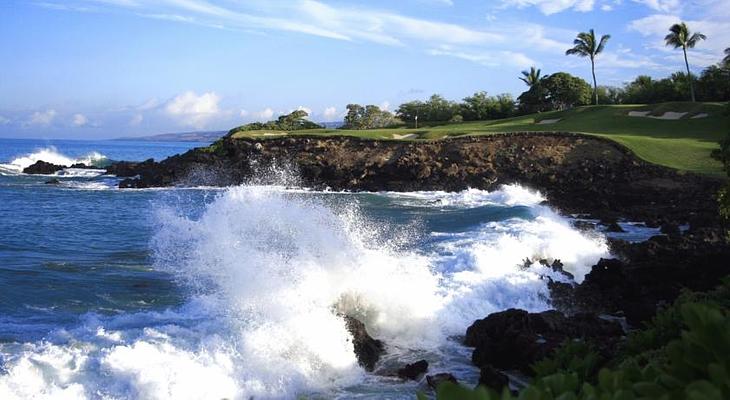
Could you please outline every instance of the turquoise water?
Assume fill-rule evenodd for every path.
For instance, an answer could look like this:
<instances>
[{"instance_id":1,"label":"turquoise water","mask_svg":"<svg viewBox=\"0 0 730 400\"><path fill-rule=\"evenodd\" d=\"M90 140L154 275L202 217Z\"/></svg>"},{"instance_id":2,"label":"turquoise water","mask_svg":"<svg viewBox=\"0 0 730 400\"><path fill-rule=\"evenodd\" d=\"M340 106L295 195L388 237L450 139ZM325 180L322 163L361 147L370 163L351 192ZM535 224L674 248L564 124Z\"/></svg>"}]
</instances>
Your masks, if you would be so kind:
<instances>
[{"instance_id":1,"label":"turquoise water","mask_svg":"<svg viewBox=\"0 0 730 400\"><path fill-rule=\"evenodd\" d=\"M609 255L603 235L577 232L567 220L541 204L541 194L513 185L494 192L332 193L274 186L138 190L118 190L116 177L75 172L60 176L61 185L47 185L48 176L26 176L13 167L34 154L59 160L139 160L166 157L196 145L185 143L161 143L1 140L0 149L0 231L0 398L249 398L295 398L301 395L348 398L410 398L424 384L383 377L405 362L427 358L432 372L449 371L467 381L475 381L477 372L469 363L469 351L460 345L458 337L473 320L512 306L539 311L551 307L545 278L566 279L536 264L523 270L524 259L560 259L579 280L599 258ZM365 322L370 332L388 343L388 353L373 375L358 368L340 313L354 315Z\"/></svg>"}]
</instances>

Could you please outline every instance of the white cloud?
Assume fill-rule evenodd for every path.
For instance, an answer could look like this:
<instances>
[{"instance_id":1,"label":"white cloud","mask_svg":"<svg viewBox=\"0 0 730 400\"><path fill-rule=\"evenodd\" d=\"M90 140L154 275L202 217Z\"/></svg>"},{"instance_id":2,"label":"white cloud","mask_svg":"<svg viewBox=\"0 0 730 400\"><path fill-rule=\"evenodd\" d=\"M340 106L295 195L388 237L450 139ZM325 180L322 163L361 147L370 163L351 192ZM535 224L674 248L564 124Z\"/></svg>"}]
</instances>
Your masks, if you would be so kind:
<instances>
[{"instance_id":1,"label":"white cloud","mask_svg":"<svg viewBox=\"0 0 730 400\"><path fill-rule=\"evenodd\" d=\"M129 122L129 125L132 126L138 126L143 122L144 118L145 117L141 114L137 114L133 115Z\"/></svg>"},{"instance_id":2,"label":"white cloud","mask_svg":"<svg viewBox=\"0 0 730 400\"><path fill-rule=\"evenodd\" d=\"M5 125L10 123L10 119L5 117L1 115L0 116L0 125Z\"/></svg>"},{"instance_id":3,"label":"white cloud","mask_svg":"<svg viewBox=\"0 0 730 400\"><path fill-rule=\"evenodd\" d=\"M29 121L29 124L34 125L46 126L51 124L57 115L57 112L53 109L49 109L45 111L37 111L32 114Z\"/></svg>"},{"instance_id":4,"label":"white cloud","mask_svg":"<svg viewBox=\"0 0 730 400\"><path fill-rule=\"evenodd\" d=\"M671 25L684 20L693 32L700 32L707 35L707 40L699 42L691 52L689 63L696 67L702 67L719 62L722 58L724 50L730 42L730 20L710 12L707 17L695 19L684 19L677 15L669 14L655 14L632 21L628 24L628 30L636 32L650 40L646 46L652 56L662 58L661 64L669 64L683 62L683 56L681 51L677 51L665 45L664 39Z\"/></svg>"},{"instance_id":5,"label":"white cloud","mask_svg":"<svg viewBox=\"0 0 730 400\"><path fill-rule=\"evenodd\" d=\"M380 105L380 109L386 111L388 111L390 107L390 102L388 101L383 101Z\"/></svg>"},{"instance_id":6,"label":"white cloud","mask_svg":"<svg viewBox=\"0 0 730 400\"><path fill-rule=\"evenodd\" d=\"M505 7L512 7L523 8L533 6L537 7L540 11L546 15L550 15L569 10L584 12L588 12L593 10L595 4L595 0L502 0L502 5Z\"/></svg>"},{"instance_id":7,"label":"white cloud","mask_svg":"<svg viewBox=\"0 0 730 400\"><path fill-rule=\"evenodd\" d=\"M337 111L336 107L327 107L323 112L322 116L324 121L329 122L334 121L338 119Z\"/></svg>"},{"instance_id":8,"label":"white cloud","mask_svg":"<svg viewBox=\"0 0 730 400\"><path fill-rule=\"evenodd\" d=\"M73 115L72 120L72 124L75 126L80 127L85 125L88 123L88 119L85 115L78 113Z\"/></svg>"},{"instance_id":9,"label":"white cloud","mask_svg":"<svg viewBox=\"0 0 730 400\"><path fill-rule=\"evenodd\" d=\"M274 111L273 109L269 107L257 112L250 113L250 114L252 118L253 119L257 121L263 121L263 122L271 120L271 119L274 115Z\"/></svg>"},{"instance_id":10,"label":"white cloud","mask_svg":"<svg viewBox=\"0 0 730 400\"><path fill-rule=\"evenodd\" d=\"M220 115L221 112L218 105L220 97L213 92L208 92L198 96L195 92L189 91L175 97L168 102L165 107L165 112L170 116L177 119L181 124L193 127L197 129L202 129L210 119Z\"/></svg>"},{"instance_id":11,"label":"white cloud","mask_svg":"<svg viewBox=\"0 0 730 400\"><path fill-rule=\"evenodd\" d=\"M247 110L243 109L239 112L240 117L244 117L244 118L248 116L249 116L250 113Z\"/></svg>"},{"instance_id":12,"label":"white cloud","mask_svg":"<svg viewBox=\"0 0 730 400\"><path fill-rule=\"evenodd\" d=\"M637 3L643 4L648 7L657 11L666 12L674 12L678 11L681 7L681 2L678 0L631 0Z\"/></svg>"},{"instance_id":13,"label":"white cloud","mask_svg":"<svg viewBox=\"0 0 730 400\"><path fill-rule=\"evenodd\" d=\"M520 67L537 64L536 62L522 53L510 51L465 51L454 49L448 46L441 46L441 47L429 50L429 54L440 56L449 56L474 62L485 66L494 67L505 65Z\"/></svg>"}]
</instances>

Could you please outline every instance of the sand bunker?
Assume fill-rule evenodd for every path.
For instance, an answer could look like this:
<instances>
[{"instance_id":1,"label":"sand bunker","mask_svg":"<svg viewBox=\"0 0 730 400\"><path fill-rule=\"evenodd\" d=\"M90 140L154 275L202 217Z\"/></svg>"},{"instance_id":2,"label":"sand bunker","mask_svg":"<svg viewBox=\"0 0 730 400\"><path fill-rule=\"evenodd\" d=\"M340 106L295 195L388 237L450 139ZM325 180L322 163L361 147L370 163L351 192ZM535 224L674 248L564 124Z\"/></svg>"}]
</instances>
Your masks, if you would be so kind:
<instances>
[{"instance_id":1,"label":"sand bunker","mask_svg":"<svg viewBox=\"0 0 730 400\"><path fill-rule=\"evenodd\" d=\"M658 116L648 115L651 113L648 111L631 111L627 114L632 117L644 117L663 120L678 120L688 114L687 112L666 112L662 115Z\"/></svg>"},{"instance_id":2,"label":"sand bunker","mask_svg":"<svg viewBox=\"0 0 730 400\"><path fill-rule=\"evenodd\" d=\"M546 119L539 122L537 123L541 125L552 124L559 122L562 119Z\"/></svg>"},{"instance_id":3,"label":"sand bunker","mask_svg":"<svg viewBox=\"0 0 730 400\"><path fill-rule=\"evenodd\" d=\"M417 135L415 134L406 134L404 135L394 134L392 135L393 139L401 140L404 139L411 139L417 137Z\"/></svg>"},{"instance_id":4,"label":"sand bunker","mask_svg":"<svg viewBox=\"0 0 730 400\"><path fill-rule=\"evenodd\" d=\"M697 119L706 118L710 115L706 113L699 113L699 114L692 116L691 119Z\"/></svg>"}]
</instances>

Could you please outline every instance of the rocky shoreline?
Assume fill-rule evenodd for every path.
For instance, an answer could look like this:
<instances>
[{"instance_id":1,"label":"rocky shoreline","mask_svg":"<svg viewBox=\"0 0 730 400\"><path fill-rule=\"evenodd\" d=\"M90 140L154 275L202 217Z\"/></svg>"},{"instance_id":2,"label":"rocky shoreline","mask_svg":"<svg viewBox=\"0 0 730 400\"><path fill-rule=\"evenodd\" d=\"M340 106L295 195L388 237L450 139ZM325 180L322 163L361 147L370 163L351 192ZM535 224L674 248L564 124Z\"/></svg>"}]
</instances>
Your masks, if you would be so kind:
<instances>
[{"instance_id":1,"label":"rocky shoreline","mask_svg":"<svg viewBox=\"0 0 730 400\"><path fill-rule=\"evenodd\" d=\"M245 183L282 183L278 171L287 170L300 186L355 191L397 191L438 190L455 191L471 188L493 190L504 184L519 183L541 191L554 207L567 214L585 214L609 222L622 218L645 222L656 227L668 223L703 225L714 219L715 199L708 195L716 192L721 185L720 180L650 164L639 159L628 149L610 140L592 136L567 133L512 133L475 137L460 137L430 141L403 141L334 137L302 136L278 138L234 139L225 137L208 148L195 149L159 162L118 163L108 168L108 173L127 178L120 183L121 188L142 188L178 185L185 186L199 185L222 186Z\"/></svg>"},{"instance_id":2,"label":"rocky shoreline","mask_svg":"<svg viewBox=\"0 0 730 400\"><path fill-rule=\"evenodd\" d=\"M277 138L223 139L206 148L195 149L159 162L118 162L107 168L107 173L121 177L120 188L140 188L174 186L223 186L246 183L295 185L336 190L371 191L462 190L468 188L494 190L505 184L518 183L541 191L555 208L566 214L589 216L615 227L618 219L643 222L652 227L662 227L662 234L639 244L613 240L609 243L616 259L600 260L580 285L548 281L555 310L534 315L520 310L505 310L475 322L465 333L464 344L475 348L472 361L481 371L480 382L498 390L510 383L505 371L530 374L530 366L566 341L581 338L602 343L600 351L613 352L626 335L626 328L635 328L653 317L660 308L673 302L683 289L709 290L730 274L730 248L718 216L715 194L724 182L719 179L678 171L644 162L623 146L604 138L568 133L516 133L499 135L453 138L434 141L388 141L341 137L302 136ZM347 324L354 337L356 352L363 368L374 370L386 344L370 337L362 323L347 316ZM403 379L418 379L427 373L428 362L415 359L396 373ZM429 383L455 379L446 373L425 377Z\"/></svg>"}]
</instances>

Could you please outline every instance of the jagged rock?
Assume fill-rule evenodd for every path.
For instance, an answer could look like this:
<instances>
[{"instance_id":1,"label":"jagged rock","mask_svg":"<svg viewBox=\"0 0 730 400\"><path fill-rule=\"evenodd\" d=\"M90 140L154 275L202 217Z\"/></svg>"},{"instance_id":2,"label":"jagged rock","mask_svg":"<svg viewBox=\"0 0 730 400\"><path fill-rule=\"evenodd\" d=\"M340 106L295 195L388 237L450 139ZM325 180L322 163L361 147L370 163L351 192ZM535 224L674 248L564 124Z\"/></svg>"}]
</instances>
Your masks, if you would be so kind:
<instances>
[{"instance_id":1,"label":"jagged rock","mask_svg":"<svg viewBox=\"0 0 730 400\"><path fill-rule=\"evenodd\" d=\"M41 160L40 160L35 163L25 168L22 172L26 174L53 174L67 167L54 164Z\"/></svg>"},{"instance_id":2,"label":"jagged rock","mask_svg":"<svg viewBox=\"0 0 730 400\"><path fill-rule=\"evenodd\" d=\"M427 384L434 390L438 388L438 386L445 382L458 383L458 380L450 373L437 373L439 374L429 375L426 378Z\"/></svg>"},{"instance_id":3,"label":"jagged rock","mask_svg":"<svg viewBox=\"0 0 730 400\"><path fill-rule=\"evenodd\" d=\"M110 175L114 175L121 178L124 177L132 177L144 174L151 173L154 169L156 164L153 159L149 159L142 162L134 162L122 161L116 162L106 167L106 173Z\"/></svg>"},{"instance_id":4,"label":"jagged rock","mask_svg":"<svg viewBox=\"0 0 730 400\"><path fill-rule=\"evenodd\" d=\"M397 375L402 379L411 380L416 380L423 374L427 372L429 363L425 360L421 360L411 364L407 364L402 368L397 371Z\"/></svg>"},{"instance_id":5,"label":"jagged rock","mask_svg":"<svg viewBox=\"0 0 730 400\"><path fill-rule=\"evenodd\" d=\"M382 341L374 339L369 335L364 324L360 321L350 316L345 316L346 327L352 336L354 348L359 364L366 370L371 371L374 369L375 365L384 351L384 345Z\"/></svg>"},{"instance_id":6,"label":"jagged rock","mask_svg":"<svg viewBox=\"0 0 730 400\"><path fill-rule=\"evenodd\" d=\"M684 288L703 292L717 285L723 277L730 275L730 245L726 242L722 229L698 228L682 235L656 236L644 242L634 243L617 240L610 241L611 251L621 259L603 259L594 265L581 284L573 287L549 283L553 303L559 307L570 306L587 312L613 314L622 313L630 325L637 326L654 315L658 305L672 302Z\"/></svg>"},{"instance_id":7,"label":"jagged rock","mask_svg":"<svg viewBox=\"0 0 730 400\"><path fill-rule=\"evenodd\" d=\"M624 334L619 324L603 320L591 314L579 314L567 317L558 311L547 311L539 313L529 313L523 310L511 309L505 311L491 314L484 319L475 321L467 330L465 340L466 346L475 347L472 357L472 362L479 367L488 366L504 369L517 369L530 374L529 366L549 354L557 347L567 340L576 338L612 340Z\"/></svg>"},{"instance_id":8,"label":"jagged rock","mask_svg":"<svg viewBox=\"0 0 730 400\"><path fill-rule=\"evenodd\" d=\"M480 368L480 373L479 384L494 390L498 393L501 393L503 389L509 385L509 378L503 373L496 369L490 365L485 365Z\"/></svg>"}]
</instances>

